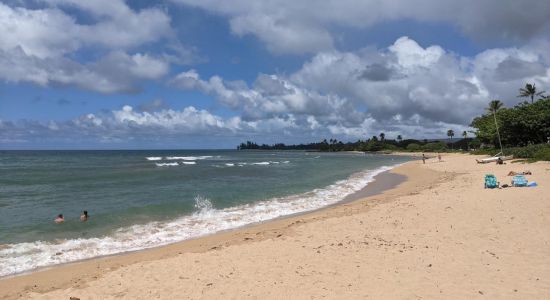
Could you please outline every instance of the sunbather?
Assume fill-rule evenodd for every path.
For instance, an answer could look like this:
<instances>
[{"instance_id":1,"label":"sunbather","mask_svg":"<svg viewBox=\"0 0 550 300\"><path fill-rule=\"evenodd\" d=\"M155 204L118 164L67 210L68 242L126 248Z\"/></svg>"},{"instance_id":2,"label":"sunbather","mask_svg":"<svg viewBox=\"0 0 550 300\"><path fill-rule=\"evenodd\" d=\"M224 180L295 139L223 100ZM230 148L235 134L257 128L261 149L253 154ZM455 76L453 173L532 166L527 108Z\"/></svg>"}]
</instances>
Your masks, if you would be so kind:
<instances>
[{"instance_id":1,"label":"sunbather","mask_svg":"<svg viewBox=\"0 0 550 300\"><path fill-rule=\"evenodd\" d=\"M525 171L521 172L510 171L508 174L508 176L523 175L531 175L533 174L529 171Z\"/></svg>"}]
</instances>

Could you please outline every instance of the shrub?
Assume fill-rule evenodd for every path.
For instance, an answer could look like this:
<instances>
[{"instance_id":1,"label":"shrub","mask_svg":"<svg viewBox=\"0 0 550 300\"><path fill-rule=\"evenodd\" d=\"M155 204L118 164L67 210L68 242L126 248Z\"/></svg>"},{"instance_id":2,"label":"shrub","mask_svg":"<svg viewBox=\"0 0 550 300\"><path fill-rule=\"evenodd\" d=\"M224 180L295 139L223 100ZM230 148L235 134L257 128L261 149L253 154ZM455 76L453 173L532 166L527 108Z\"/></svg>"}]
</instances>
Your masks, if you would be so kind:
<instances>
[{"instance_id":1,"label":"shrub","mask_svg":"<svg viewBox=\"0 0 550 300\"><path fill-rule=\"evenodd\" d=\"M424 144L426 145L422 146L423 150L429 152L436 152L436 151L440 152L444 151L447 147L445 143L441 142L431 142L433 143Z\"/></svg>"},{"instance_id":2,"label":"shrub","mask_svg":"<svg viewBox=\"0 0 550 300\"><path fill-rule=\"evenodd\" d=\"M550 144L536 144L523 147L505 148L503 152L507 155L512 155L516 158L523 158L533 160L550 160ZM474 154L495 155L500 152L500 149L492 148L482 149L471 152Z\"/></svg>"},{"instance_id":3,"label":"shrub","mask_svg":"<svg viewBox=\"0 0 550 300\"><path fill-rule=\"evenodd\" d=\"M550 147L546 147L539 150L535 153L534 158L537 160L541 160L550 161Z\"/></svg>"},{"instance_id":4,"label":"shrub","mask_svg":"<svg viewBox=\"0 0 550 300\"><path fill-rule=\"evenodd\" d=\"M512 154L514 157L519 158L534 158L536 154L537 153L545 149L550 149L550 145L548 144L536 144L534 145L530 145L523 147L518 147L505 149L505 153L508 155Z\"/></svg>"},{"instance_id":5,"label":"shrub","mask_svg":"<svg viewBox=\"0 0 550 300\"><path fill-rule=\"evenodd\" d=\"M421 146L420 145L415 143L412 143L407 145L407 150L412 151L417 151L421 150Z\"/></svg>"}]
</instances>

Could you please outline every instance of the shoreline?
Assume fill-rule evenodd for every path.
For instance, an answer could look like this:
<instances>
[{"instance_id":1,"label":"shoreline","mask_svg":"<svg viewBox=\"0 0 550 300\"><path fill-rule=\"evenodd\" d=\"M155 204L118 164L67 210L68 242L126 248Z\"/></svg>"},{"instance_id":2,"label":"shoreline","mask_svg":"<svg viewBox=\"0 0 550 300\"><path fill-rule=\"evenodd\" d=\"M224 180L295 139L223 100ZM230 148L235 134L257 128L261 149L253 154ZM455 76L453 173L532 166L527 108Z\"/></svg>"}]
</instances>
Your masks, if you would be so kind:
<instances>
[{"instance_id":1,"label":"shoreline","mask_svg":"<svg viewBox=\"0 0 550 300\"><path fill-rule=\"evenodd\" d=\"M256 222L233 228L229 228L204 235L167 244L142 249L126 251L122 252L98 256L46 266L44 266L29 270L4 276L0 276L0 288L2 280L24 276L31 275L37 272L46 271L65 266L75 264L114 257L133 254L143 251L153 250L186 242L210 237L219 234L246 229L252 227L271 222L304 215L321 211L328 208L337 206L364 198L382 193L387 190L394 188L406 180L406 176L390 173L395 168L400 166L396 165L389 170L376 174L370 182L360 190L349 195L336 203L327 205L313 210L294 213L259 222Z\"/></svg>"},{"instance_id":2,"label":"shoreline","mask_svg":"<svg viewBox=\"0 0 550 300\"><path fill-rule=\"evenodd\" d=\"M405 173L401 169L406 169L409 162L376 175L367 186L337 203L311 211L283 216L262 222L247 225L243 227L221 231L205 236L151 248L86 259L57 265L43 267L29 271L0 278L0 298L17 299L21 293L34 292L45 292L73 285L74 281L80 282L95 279L102 273L140 262L173 257L182 253L206 252L233 245L251 242L256 239L246 237L241 239L241 236L256 235L256 232L262 232L263 239L273 238L290 227L301 223L303 219L311 219L315 220L320 216L326 217L335 211L351 205L359 201L365 201L395 190L400 185L407 183ZM390 189L384 189L385 184L380 184L380 177L391 178ZM365 199L356 195L371 195Z\"/></svg>"},{"instance_id":3,"label":"shoreline","mask_svg":"<svg viewBox=\"0 0 550 300\"><path fill-rule=\"evenodd\" d=\"M222 230L205 235L154 247L128 251L117 253L92 257L74 261L61 263L54 265L44 266L21 272L0 277L0 291L2 286L3 281L9 280L20 277L31 276L36 273L54 271L58 268L63 268L68 266L91 262L98 260L104 260L121 256L130 255L145 251L154 251L166 247L212 237L220 234L224 234L242 230L268 223L307 215L352 202L368 197L373 196L394 188L406 180L406 176L398 174L391 173L395 168L399 168L401 164L391 166L390 170L383 171L375 175L370 183L361 189L345 197L336 203L327 205L313 210L294 213L259 222L256 222L239 227Z\"/></svg>"},{"instance_id":4,"label":"shoreline","mask_svg":"<svg viewBox=\"0 0 550 300\"><path fill-rule=\"evenodd\" d=\"M504 166L476 165L472 155L445 154L443 163L411 161L388 172L407 176L407 180L382 193L298 215L274 220L208 236L152 249L69 264L14 277L0 279L0 298L13 299L22 297L51 298L75 297L94 298L116 297L141 298L161 297L216 298L238 297L247 298L371 297L378 298L480 298L486 296L494 298L539 298L550 293L550 223L543 215L550 212L550 201L541 198L549 189L540 183L550 182L550 163L538 163L525 166L510 164ZM492 172L503 182L508 169L530 168L535 181L539 182L539 188L511 188L499 190L485 190L480 183L485 173Z\"/></svg>"},{"instance_id":5,"label":"shoreline","mask_svg":"<svg viewBox=\"0 0 550 300\"><path fill-rule=\"evenodd\" d=\"M173 235L175 238L168 242L156 242L156 245L148 245L141 248L135 247L132 250L127 248L120 252L93 251L93 256L82 256L78 259L64 259L60 256L61 260L59 260L54 264L46 265L34 264L34 268L25 270L12 263L12 270L23 270L16 273L4 274L0 271L0 280L7 278L14 277L69 264L101 258L131 253L165 246L177 243L200 238L227 231L239 229L274 220L316 211L328 207L336 205L345 200L349 201L338 196L340 192L339 187L340 180L330 185L319 189L323 191L335 191L328 201L319 201L312 205L302 207L294 205L291 210L283 210L278 213L241 222L231 222L230 226L223 226L207 227L209 232L205 231L197 235L185 236L186 228L194 228L193 224L185 228L177 234ZM373 169L366 169L351 175L346 179L340 181L345 182L352 182L359 180L361 184L366 185L358 191L356 189L361 187L354 183L352 190L345 190L346 193L352 192L348 197L364 190L365 189L370 190L373 183L375 187L379 185L379 181L378 176L382 173L386 173L388 169L395 168L401 164L392 164L394 165L383 166ZM46 257L57 258L57 255L61 255L65 253L74 253L71 247L58 249L56 253L50 251L51 255L46 255ZM299 198L306 197L300 201L308 200L307 194L314 192L318 189L311 190L313 191L296 194ZM30 255L30 259L25 256L26 261L34 261ZM10 260L6 260L2 264L9 264ZM378 193L383 189L378 188ZM226 209L221 209L217 211L223 211ZM392 185L397 184L392 181ZM10 264L7 269L9 271Z\"/></svg>"}]
</instances>

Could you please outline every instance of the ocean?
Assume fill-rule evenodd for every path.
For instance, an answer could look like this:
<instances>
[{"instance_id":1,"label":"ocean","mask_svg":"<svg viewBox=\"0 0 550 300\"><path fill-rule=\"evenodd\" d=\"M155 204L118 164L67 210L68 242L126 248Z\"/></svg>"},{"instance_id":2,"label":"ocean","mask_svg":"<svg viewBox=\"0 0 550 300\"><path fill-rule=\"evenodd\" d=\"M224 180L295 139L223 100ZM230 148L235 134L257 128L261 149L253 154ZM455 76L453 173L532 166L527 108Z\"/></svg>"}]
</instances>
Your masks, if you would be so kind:
<instances>
[{"instance_id":1,"label":"ocean","mask_svg":"<svg viewBox=\"0 0 550 300\"><path fill-rule=\"evenodd\" d=\"M357 153L327 153L292 151L176 150L152 150L122 151L0 151L0 276L11 275L43 267L106 255L155 247L300 212L310 211L334 204L365 187L378 174L410 159L406 157ZM80 222L79 217L82 210L87 210L90 217L87 222ZM64 214L65 222L57 225L52 221L59 214Z\"/></svg>"}]
</instances>

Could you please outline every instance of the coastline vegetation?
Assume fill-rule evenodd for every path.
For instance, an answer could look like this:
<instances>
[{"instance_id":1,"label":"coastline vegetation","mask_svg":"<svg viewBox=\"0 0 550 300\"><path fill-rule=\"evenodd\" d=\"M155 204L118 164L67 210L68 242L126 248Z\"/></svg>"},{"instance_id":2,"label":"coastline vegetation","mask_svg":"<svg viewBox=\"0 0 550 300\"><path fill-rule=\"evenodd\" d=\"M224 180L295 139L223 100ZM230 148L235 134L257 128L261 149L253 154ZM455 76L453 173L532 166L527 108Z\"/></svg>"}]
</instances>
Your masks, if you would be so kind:
<instances>
[{"instance_id":1,"label":"coastline vegetation","mask_svg":"<svg viewBox=\"0 0 550 300\"><path fill-rule=\"evenodd\" d=\"M490 101L485 113L474 118L470 125L472 131L462 131L460 139L453 139L456 133L451 129L447 130L447 139L426 140L404 139L400 134L394 139L387 139L385 133L381 133L370 138L345 143L336 139L331 139L307 144L287 145L280 143L270 145L264 144L260 145L250 141L240 144L236 149L245 150L298 150L332 152L339 151L388 152L395 151L418 152L438 152L467 151L471 153L495 155L502 151L506 155L513 155L517 158L525 158L531 160L550 160L550 96L544 96L544 91L537 91L534 84L528 84L523 88L519 89L519 97L527 99L508 109L499 99ZM469 132L475 137L468 137Z\"/></svg>"}]
</instances>

